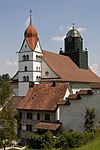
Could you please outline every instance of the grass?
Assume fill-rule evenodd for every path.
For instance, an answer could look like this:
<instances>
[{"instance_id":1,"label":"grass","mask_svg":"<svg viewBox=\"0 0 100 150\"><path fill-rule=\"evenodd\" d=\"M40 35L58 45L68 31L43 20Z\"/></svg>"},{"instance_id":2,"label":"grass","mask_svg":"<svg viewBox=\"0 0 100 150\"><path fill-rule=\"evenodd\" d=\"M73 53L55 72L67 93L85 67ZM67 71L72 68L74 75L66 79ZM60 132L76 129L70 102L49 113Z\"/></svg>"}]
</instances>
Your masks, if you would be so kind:
<instances>
[{"instance_id":1,"label":"grass","mask_svg":"<svg viewBox=\"0 0 100 150\"><path fill-rule=\"evenodd\" d=\"M100 136L98 137L87 144L79 148L72 149L75 150L100 150Z\"/></svg>"}]
</instances>

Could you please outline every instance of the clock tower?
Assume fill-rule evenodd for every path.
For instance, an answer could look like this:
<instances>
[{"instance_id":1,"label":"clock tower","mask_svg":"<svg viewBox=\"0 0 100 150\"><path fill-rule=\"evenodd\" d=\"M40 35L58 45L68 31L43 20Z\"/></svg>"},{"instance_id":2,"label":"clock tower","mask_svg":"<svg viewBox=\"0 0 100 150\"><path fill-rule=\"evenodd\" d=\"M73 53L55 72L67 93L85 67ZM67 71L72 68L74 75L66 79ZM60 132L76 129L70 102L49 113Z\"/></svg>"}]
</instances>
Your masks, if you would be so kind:
<instances>
[{"instance_id":1,"label":"clock tower","mask_svg":"<svg viewBox=\"0 0 100 150\"><path fill-rule=\"evenodd\" d=\"M74 28L74 25L73 28L67 33L65 38L64 41L65 48L64 52L60 51L60 54L64 55L69 56L72 60L79 68L84 69L88 69L88 52L85 50L83 50L83 39L80 34L79 31Z\"/></svg>"}]
</instances>

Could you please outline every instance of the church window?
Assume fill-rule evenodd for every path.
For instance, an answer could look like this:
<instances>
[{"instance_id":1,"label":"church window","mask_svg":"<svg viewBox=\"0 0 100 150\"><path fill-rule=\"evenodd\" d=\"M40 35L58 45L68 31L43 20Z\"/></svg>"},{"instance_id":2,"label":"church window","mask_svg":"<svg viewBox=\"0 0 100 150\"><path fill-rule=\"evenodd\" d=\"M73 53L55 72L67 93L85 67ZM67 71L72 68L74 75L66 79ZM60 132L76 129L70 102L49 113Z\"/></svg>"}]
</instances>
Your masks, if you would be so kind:
<instances>
[{"instance_id":1,"label":"church window","mask_svg":"<svg viewBox=\"0 0 100 150\"><path fill-rule=\"evenodd\" d=\"M26 80L29 81L29 76L28 77L27 75Z\"/></svg>"},{"instance_id":2,"label":"church window","mask_svg":"<svg viewBox=\"0 0 100 150\"><path fill-rule=\"evenodd\" d=\"M40 66L39 68L39 72L41 70Z\"/></svg>"},{"instance_id":3,"label":"church window","mask_svg":"<svg viewBox=\"0 0 100 150\"><path fill-rule=\"evenodd\" d=\"M38 71L38 67L36 67L36 71Z\"/></svg>"},{"instance_id":4,"label":"church window","mask_svg":"<svg viewBox=\"0 0 100 150\"><path fill-rule=\"evenodd\" d=\"M45 75L48 76L49 74L48 70L47 72L46 70Z\"/></svg>"},{"instance_id":5,"label":"church window","mask_svg":"<svg viewBox=\"0 0 100 150\"><path fill-rule=\"evenodd\" d=\"M25 49L27 46L28 45L25 45Z\"/></svg>"},{"instance_id":6,"label":"church window","mask_svg":"<svg viewBox=\"0 0 100 150\"><path fill-rule=\"evenodd\" d=\"M23 81L26 81L26 77L24 75L23 77Z\"/></svg>"},{"instance_id":7,"label":"church window","mask_svg":"<svg viewBox=\"0 0 100 150\"><path fill-rule=\"evenodd\" d=\"M24 54L22 57L23 62L24 61L26 60L26 56Z\"/></svg>"},{"instance_id":8,"label":"church window","mask_svg":"<svg viewBox=\"0 0 100 150\"><path fill-rule=\"evenodd\" d=\"M29 58L29 55L26 55L26 59L28 62Z\"/></svg>"},{"instance_id":9,"label":"church window","mask_svg":"<svg viewBox=\"0 0 100 150\"><path fill-rule=\"evenodd\" d=\"M25 66L24 71L27 71L27 66Z\"/></svg>"}]
</instances>

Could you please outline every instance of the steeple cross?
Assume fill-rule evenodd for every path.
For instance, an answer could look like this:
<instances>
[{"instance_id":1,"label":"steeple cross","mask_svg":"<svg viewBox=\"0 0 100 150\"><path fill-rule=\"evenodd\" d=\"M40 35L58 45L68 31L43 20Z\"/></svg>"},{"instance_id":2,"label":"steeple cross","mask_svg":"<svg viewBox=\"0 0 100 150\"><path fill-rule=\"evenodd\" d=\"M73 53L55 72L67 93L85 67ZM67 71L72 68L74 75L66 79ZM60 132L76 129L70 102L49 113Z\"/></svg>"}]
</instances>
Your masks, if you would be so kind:
<instances>
[{"instance_id":1,"label":"steeple cross","mask_svg":"<svg viewBox=\"0 0 100 150\"><path fill-rule=\"evenodd\" d=\"M73 26L73 30L74 28L74 23L72 24Z\"/></svg>"},{"instance_id":2,"label":"steeple cross","mask_svg":"<svg viewBox=\"0 0 100 150\"><path fill-rule=\"evenodd\" d=\"M30 12L30 17L32 14L32 10L30 8L29 14Z\"/></svg>"}]
</instances>

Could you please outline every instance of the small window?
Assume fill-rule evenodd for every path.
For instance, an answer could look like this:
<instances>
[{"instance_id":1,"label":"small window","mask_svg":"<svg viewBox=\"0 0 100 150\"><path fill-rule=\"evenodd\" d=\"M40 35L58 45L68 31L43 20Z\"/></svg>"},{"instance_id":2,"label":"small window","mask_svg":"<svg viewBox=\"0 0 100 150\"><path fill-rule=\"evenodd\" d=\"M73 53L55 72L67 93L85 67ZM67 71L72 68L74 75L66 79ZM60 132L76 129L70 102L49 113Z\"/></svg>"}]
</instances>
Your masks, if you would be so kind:
<instances>
[{"instance_id":1,"label":"small window","mask_svg":"<svg viewBox=\"0 0 100 150\"><path fill-rule=\"evenodd\" d=\"M51 121L50 120L50 114L45 114L45 120Z\"/></svg>"},{"instance_id":2,"label":"small window","mask_svg":"<svg viewBox=\"0 0 100 150\"><path fill-rule=\"evenodd\" d=\"M24 54L22 57L22 61L25 61L26 60L26 56Z\"/></svg>"},{"instance_id":3,"label":"small window","mask_svg":"<svg viewBox=\"0 0 100 150\"><path fill-rule=\"evenodd\" d=\"M32 119L32 114L33 113L29 112L27 114L27 119Z\"/></svg>"},{"instance_id":4,"label":"small window","mask_svg":"<svg viewBox=\"0 0 100 150\"><path fill-rule=\"evenodd\" d=\"M32 125L28 124L26 126L26 130L28 131L32 131Z\"/></svg>"},{"instance_id":5,"label":"small window","mask_svg":"<svg viewBox=\"0 0 100 150\"><path fill-rule=\"evenodd\" d=\"M29 58L29 55L26 55L26 59L28 62Z\"/></svg>"},{"instance_id":6,"label":"small window","mask_svg":"<svg viewBox=\"0 0 100 150\"><path fill-rule=\"evenodd\" d=\"M45 75L48 76L49 74L48 70L47 72L46 70Z\"/></svg>"},{"instance_id":7,"label":"small window","mask_svg":"<svg viewBox=\"0 0 100 150\"><path fill-rule=\"evenodd\" d=\"M40 120L40 113L37 113L37 120Z\"/></svg>"},{"instance_id":8,"label":"small window","mask_svg":"<svg viewBox=\"0 0 100 150\"><path fill-rule=\"evenodd\" d=\"M25 49L27 46L28 45L25 45Z\"/></svg>"},{"instance_id":9,"label":"small window","mask_svg":"<svg viewBox=\"0 0 100 150\"><path fill-rule=\"evenodd\" d=\"M36 71L38 71L38 67L36 67Z\"/></svg>"},{"instance_id":10,"label":"small window","mask_svg":"<svg viewBox=\"0 0 100 150\"><path fill-rule=\"evenodd\" d=\"M27 71L27 66L25 66L24 70Z\"/></svg>"},{"instance_id":11,"label":"small window","mask_svg":"<svg viewBox=\"0 0 100 150\"><path fill-rule=\"evenodd\" d=\"M26 81L26 77L24 75L23 77L23 81Z\"/></svg>"},{"instance_id":12,"label":"small window","mask_svg":"<svg viewBox=\"0 0 100 150\"><path fill-rule=\"evenodd\" d=\"M27 75L26 80L29 81L29 76L28 77Z\"/></svg>"}]
</instances>

